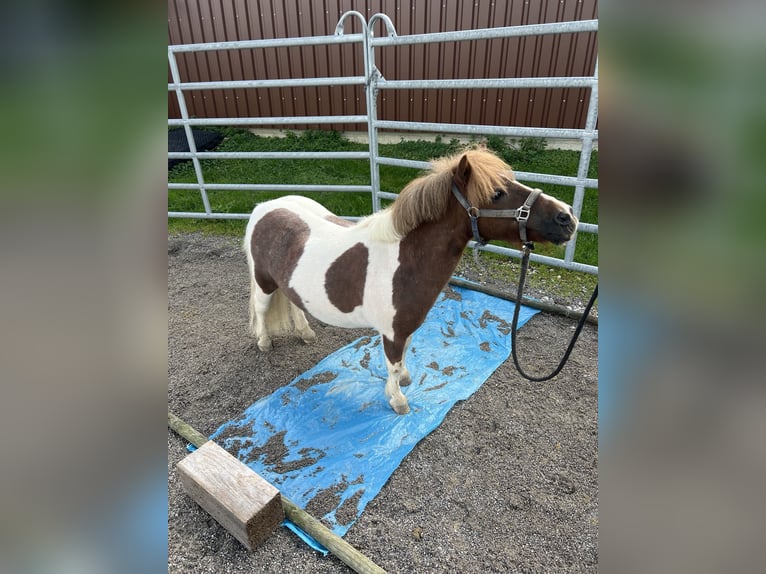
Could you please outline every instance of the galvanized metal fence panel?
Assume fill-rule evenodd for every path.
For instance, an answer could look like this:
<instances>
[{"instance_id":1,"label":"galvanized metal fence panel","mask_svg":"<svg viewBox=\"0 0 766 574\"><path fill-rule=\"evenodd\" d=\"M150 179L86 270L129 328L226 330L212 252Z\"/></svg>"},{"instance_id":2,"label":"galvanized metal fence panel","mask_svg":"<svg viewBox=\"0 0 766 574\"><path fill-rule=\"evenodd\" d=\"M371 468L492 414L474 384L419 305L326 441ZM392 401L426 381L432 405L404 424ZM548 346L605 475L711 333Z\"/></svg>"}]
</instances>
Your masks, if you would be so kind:
<instances>
[{"instance_id":1,"label":"galvanized metal fence panel","mask_svg":"<svg viewBox=\"0 0 766 574\"><path fill-rule=\"evenodd\" d=\"M168 90L175 93L181 118L168 120L169 126L183 126L187 137L189 152L169 152L169 159L191 159L198 183L169 184L168 189L198 189L205 212L169 212L168 217L223 219L247 219L250 213L213 213L207 191L226 190L296 192L370 192L373 212L381 209L381 199L396 199L396 194L380 188L380 165L427 169L429 163L379 156L378 135L380 130L459 134L475 136L532 137L578 139L582 144L576 177L516 171L517 180L535 183L574 186L573 211L580 218L586 189L598 189L598 180L587 177L594 143L598 138L598 66L597 59L593 76L453 79L386 80L375 64L375 50L380 47L425 44L598 31L598 20L592 20L398 36L391 20L385 14L376 14L367 21L360 12L348 11L341 16L334 36L324 36L178 45L169 45L168 54L171 75ZM585 127L578 129L379 120L377 116L379 94L387 91L408 90L414 87L438 91L507 88L584 88L590 91ZM181 53L326 45L361 44L364 75L326 77L194 82L181 80L176 54ZM365 86L366 114L287 117L210 118L193 118L189 115L185 93L190 91L305 86ZM197 152L191 126L273 126L342 123L367 125L368 152ZM370 165L370 186L354 185L218 184L206 184L200 159L367 159ZM598 233L598 224L581 221L576 235L568 244L563 259L532 254L532 260L551 265L596 274L599 267L574 261L577 233ZM472 246L491 252L520 258L518 250L493 245L477 246ZM345 25L348 20L356 20L362 27L362 34L344 34ZM380 21L386 36L376 37L372 31Z\"/></svg>"},{"instance_id":2,"label":"galvanized metal fence panel","mask_svg":"<svg viewBox=\"0 0 766 574\"><path fill-rule=\"evenodd\" d=\"M497 35L458 43L449 41L377 46L378 66L392 80L492 77L503 78L538 76L591 76L598 34L587 29L578 32L579 22L598 17L598 0L513 0L428 2L417 0L379 0L375 2L346 0L168 0L168 44L187 44L333 36L338 19L348 10L358 10L370 22L377 11L391 16L400 37L460 30L501 30ZM496 125L520 125L575 128L585 124L588 92L587 88L447 90L413 89L384 93L378 102L380 119ZM183 77L192 81L344 76L351 69L361 75L362 55L352 44L320 45L289 45L265 48L179 53L179 65ZM258 98L252 90L223 90L191 92L187 105L191 114L204 117L293 116L365 114L366 104L363 92L356 87L276 87ZM525 35L520 26L542 26L557 22L571 22L569 34ZM169 96L169 112L173 118L181 117L173 93ZM385 35L382 18L370 25L378 35ZM355 128L348 124L332 124L332 129L343 131ZM355 20L345 32L360 32L361 25ZM448 118L439 111L454 100L457 105L450 106ZM502 31L503 27L514 27L518 33ZM313 127L305 123L300 129Z\"/></svg>"}]
</instances>

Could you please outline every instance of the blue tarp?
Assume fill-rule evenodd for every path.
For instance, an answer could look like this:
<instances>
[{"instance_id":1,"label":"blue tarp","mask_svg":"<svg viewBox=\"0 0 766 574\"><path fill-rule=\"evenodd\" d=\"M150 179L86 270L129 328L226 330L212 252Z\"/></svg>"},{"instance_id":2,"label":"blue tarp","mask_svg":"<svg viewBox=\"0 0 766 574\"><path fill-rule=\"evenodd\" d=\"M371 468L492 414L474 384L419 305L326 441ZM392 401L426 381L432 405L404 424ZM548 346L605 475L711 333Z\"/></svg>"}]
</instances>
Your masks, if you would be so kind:
<instances>
[{"instance_id":1,"label":"blue tarp","mask_svg":"<svg viewBox=\"0 0 766 574\"><path fill-rule=\"evenodd\" d=\"M476 291L454 287L441 294L424 323L414 335L406 360L413 384L402 388L412 411L403 417L394 413L383 394L387 374L380 336L363 337L333 353L288 385L257 401L238 418L224 424L210 437L278 488L284 495L322 520L336 535L343 536L377 494L403 459L417 443L439 425L454 404L471 396L510 354L510 327L514 304ZM520 327L538 311L522 306L519 322Z\"/></svg>"}]
</instances>

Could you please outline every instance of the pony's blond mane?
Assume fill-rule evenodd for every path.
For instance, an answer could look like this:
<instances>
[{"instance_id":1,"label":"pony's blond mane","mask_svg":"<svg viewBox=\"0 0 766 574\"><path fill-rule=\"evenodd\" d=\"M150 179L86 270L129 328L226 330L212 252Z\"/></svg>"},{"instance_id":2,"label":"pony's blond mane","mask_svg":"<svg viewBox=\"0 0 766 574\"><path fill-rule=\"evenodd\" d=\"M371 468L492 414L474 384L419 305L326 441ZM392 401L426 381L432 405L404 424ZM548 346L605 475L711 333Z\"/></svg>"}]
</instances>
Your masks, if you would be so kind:
<instances>
[{"instance_id":1,"label":"pony's blond mane","mask_svg":"<svg viewBox=\"0 0 766 574\"><path fill-rule=\"evenodd\" d=\"M436 220L444 216L451 193L451 182L461 159L466 154L471 170L465 195L469 203L474 206L481 207L490 203L496 189L505 187L508 181L513 179L511 168L501 159L493 153L483 148L465 151L432 161L432 169L424 175L412 181L403 189L394 203L389 207L392 225L396 233L402 237L423 223Z\"/></svg>"}]
</instances>

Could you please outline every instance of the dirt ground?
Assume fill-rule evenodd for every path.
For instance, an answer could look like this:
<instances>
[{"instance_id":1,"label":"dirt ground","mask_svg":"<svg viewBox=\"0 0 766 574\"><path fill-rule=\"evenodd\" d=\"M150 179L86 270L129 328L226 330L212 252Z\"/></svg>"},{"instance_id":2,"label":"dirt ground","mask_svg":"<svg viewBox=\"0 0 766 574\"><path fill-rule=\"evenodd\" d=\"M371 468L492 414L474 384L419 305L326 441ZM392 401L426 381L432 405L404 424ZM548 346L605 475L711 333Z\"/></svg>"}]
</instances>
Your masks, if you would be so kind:
<instances>
[{"instance_id":1,"label":"dirt ground","mask_svg":"<svg viewBox=\"0 0 766 574\"><path fill-rule=\"evenodd\" d=\"M556 380L532 384L519 376L509 358L468 401L457 403L438 428L416 445L344 538L387 571L403 573L455 572L466 573L509 572L596 572L598 561L598 521L597 327L587 324L568 364ZM275 339L273 352L263 355L246 332L248 288L246 261L236 238L188 234L168 236L168 408L207 436L260 398L283 386L331 352L372 331L335 329L309 319L319 338L315 345L305 345L296 338ZM184 493L174 467L187 453L184 440L168 430L168 571L181 573L264 572L336 573L352 571L336 558L312 551L286 528L279 528L255 553L248 552ZM575 326L573 320L540 313L519 330L518 343L523 363L530 372L548 372L556 364ZM482 277L509 292L516 287ZM459 267L471 280L470 264Z\"/></svg>"}]
</instances>

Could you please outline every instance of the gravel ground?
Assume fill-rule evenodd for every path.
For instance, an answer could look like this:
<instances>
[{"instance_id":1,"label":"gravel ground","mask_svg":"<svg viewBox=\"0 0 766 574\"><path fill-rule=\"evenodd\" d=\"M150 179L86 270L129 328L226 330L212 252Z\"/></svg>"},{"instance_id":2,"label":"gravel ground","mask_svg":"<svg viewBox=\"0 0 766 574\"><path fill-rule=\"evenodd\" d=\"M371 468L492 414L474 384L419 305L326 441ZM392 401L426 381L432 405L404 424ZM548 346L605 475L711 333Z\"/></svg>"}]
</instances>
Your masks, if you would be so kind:
<instances>
[{"instance_id":1,"label":"gravel ground","mask_svg":"<svg viewBox=\"0 0 766 574\"><path fill-rule=\"evenodd\" d=\"M596 572L598 559L597 327L587 324L568 364L556 380L535 384L521 379L509 358L469 400L457 404L439 427L415 447L344 538L388 572ZM295 339L276 339L272 353L262 354L246 332L248 285L246 262L237 238L182 234L168 237L168 408L207 436L260 398L280 388L338 348L372 331L336 329L309 319L319 338L316 344L307 346ZM324 557L310 549L282 527L254 552L248 552L184 493L174 467L187 454L184 440L168 430L168 571L185 573L258 572L336 573L352 571L332 555ZM572 320L540 313L520 329L518 341L523 363L530 372L547 372L556 364L575 326ZM461 267L465 277L510 290L503 279L475 275L469 253Z\"/></svg>"}]
</instances>

